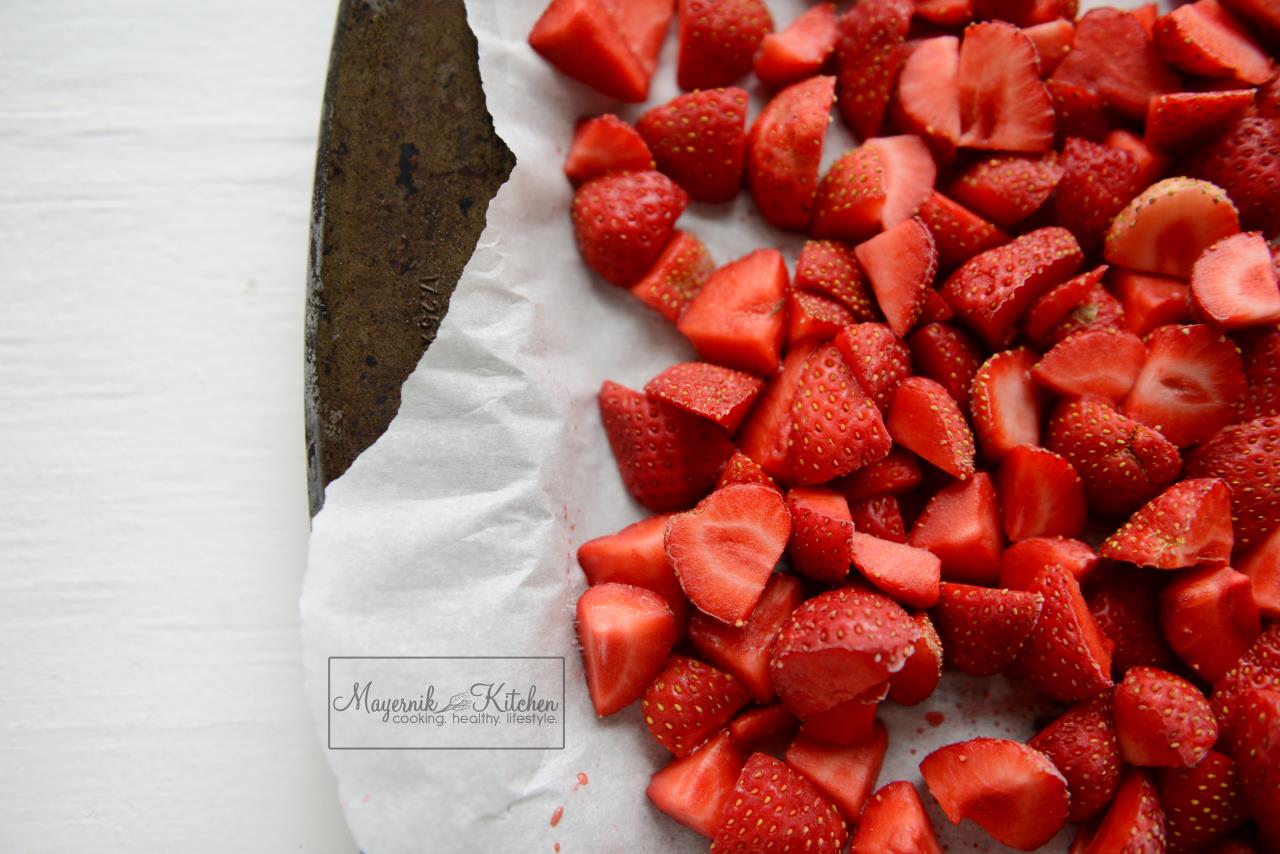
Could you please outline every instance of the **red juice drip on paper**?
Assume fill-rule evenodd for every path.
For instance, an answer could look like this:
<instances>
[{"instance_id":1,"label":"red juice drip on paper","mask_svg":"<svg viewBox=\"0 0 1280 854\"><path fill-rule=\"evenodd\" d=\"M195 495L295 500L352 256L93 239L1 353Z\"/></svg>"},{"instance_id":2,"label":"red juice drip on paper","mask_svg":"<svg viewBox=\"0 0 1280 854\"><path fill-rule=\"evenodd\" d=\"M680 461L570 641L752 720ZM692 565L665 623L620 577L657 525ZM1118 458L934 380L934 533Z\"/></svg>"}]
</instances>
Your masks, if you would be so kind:
<instances>
[{"instance_id":1,"label":"red juice drip on paper","mask_svg":"<svg viewBox=\"0 0 1280 854\"><path fill-rule=\"evenodd\" d=\"M562 805L556 807L553 813L549 824L553 827L558 825L564 813L564 808Z\"/></svg>"},{"instance_id":2,"label":"red juice drip on paper","mask_svg":"<svg viewBox=\"0 0 1280 854\"><path fill-rule=\"evenodd\" d=\"M945 720L945 716L943 713L935 711L931 711L925 714L926 721L932 726L936 727L940 726Z\"/></svg>"}]
</instances>

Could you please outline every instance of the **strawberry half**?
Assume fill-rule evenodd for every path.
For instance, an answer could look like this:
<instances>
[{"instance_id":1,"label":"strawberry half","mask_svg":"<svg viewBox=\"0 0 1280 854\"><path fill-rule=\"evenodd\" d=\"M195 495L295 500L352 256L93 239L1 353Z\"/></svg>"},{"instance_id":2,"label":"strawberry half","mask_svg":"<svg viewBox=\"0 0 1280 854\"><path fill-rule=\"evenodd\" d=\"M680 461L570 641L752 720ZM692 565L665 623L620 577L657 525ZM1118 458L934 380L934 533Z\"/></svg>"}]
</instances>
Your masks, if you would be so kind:
<instances>
[{"instance_id":1,"label":"strawberry half","mask_svg":"<svg viewBox=\"0 0 1280 854\"><path fill-rule=\"evenodd\" d=\"M1055 345L1035 366L1031 374L1037 383L1055 393L1066 397L1096 395L1117 403L1130 391L1147 361L1147 348L1136 335L1111 329L1086 329L1069 336ZM1137 419L1150 424L1146 419Z\"/></svg>"},{"instance_id":2,"label":"strawberry half","mask_svg":"<svg viewBox=\"0 0 1280 854\"><path fill-rule=\"evenodd\" d=\"M1234 726L1243 697L1252 689L1280 690L1280 625L1271 625L1259 636L1238 661L1215 685L1211 700L1223 743L1230 747L1234 746Z\"/></svg>"},{"instance_id":3,"label":"strawberry half","mask_svg":"<svg viewBox=\"0 0 1280 854\"><path fill-rule=\"evenodd\" d=\"M787 461L793 482L803 485L823 483L837 476L851 472L885 456L891 447L889 436L876 406L862 391L853 373L835 345L827 345L817 349L810 355L800 376L791 409L791 423Z\"/></svg>"},{"instance_id":4,"label":"strawberry half","mask_svg":"<svg viewBox=\"0 0 1280 854\"><path fill-rule=\"evenodd\" d=\"M1101 96L1093 90L1065 80L1050 79L1044 82L1053 100L1056 117L1055 142L1060 145L1066 138L1075 137L1100 142L1107 134L1110 128L1104 102Z\"/></svg>"},{"instance_id":5,"label":"strawberry half","mask_svg":"<svg viewBox=\"0 0 1280 854\"><path fill-rule=\"evenodd\" d=\"M1060 565L1081 584L1087 582L1098 569L1101 562L1095 551L1084 541L1059 536L1030 538L1010 545L1000 557L999 583L1003 586L1018 589L1029 589L1037 573L1049 565Z\"/></svg>"},{"instance_id":6,"label":"strawberry half","mask_svg":"<svg viewBox=\"0 0 1280 854\"><path fill-rule=\"evenodd\" d=\"M1142 188L1153 184L1165 174L1170 165L1169 158L1148 145L1140 138L1124 128L1115 128L1106 133L1103 141L1106 146L1127 152L1132 158L1137 169L1137 185Z\"/></svg>"},{"instance_id":7,"label":"strawberry half","mask_svg":"<svg viewBox=\"0 0 1280 854\"><path fill-rule=\"evenodd\" d=\"M664 547L664 537L670 515L657 515L625 527L616 533L596 538L581 544L576 557L590 586L612 582L632 585L653 591L664 599L675 617L678 632L683 633L689 604L672 569L667 562Z\"/></svg>"},{"instance_id":8,"label":"strawberry half","mask_svg":"<svg viewBox=\"0 0 1280 854\"><path fill-rule=\"evenodd\" d=\"M837 484L851 503L882 496L907 494L921 483L922 475L916 456L901 448L895 446L886 457L840 480Z\"/></svg>"},{"instance_id":9,"label":"strawberry half","mask_svg":"<svg viewBox=\"0 0 1280 854\"><path fill-rule=\"evenodd\" d=\"M1076 704L1046 727L1028 742L1029 746L1046 754L1067 780L1070 796L1069 820L1077 823L1086 821L1106 808L1119 786L1122 764L1113 716L1112 698L1110 692Z\"/></svg>"},{"instance_id":10,"label":"strawberry half","mask_svg":"<svg viewBox=\"0 0 1280 854\"><path fill-rule=\"evenodd\" d=\"M849 310L856 322L873 321L879 316L867 284L854 254L854 247L838 241L822 240L809 240L804 244L796 264L793 284L797 291L814 293L835 300Z\"/></svg>"},{"instance_id":11,"label":"strawberry half","mask_svg":"<svg viewBox=\"0 0 1280 854\"><path fill-rule=\"evenodd\" d=\"M1254 95L1253 90L1236 90L1197 92L1181 92L1153 97L1149 103L1145 128L1145 140L1154 148L1167 152L1180 151L1211 138L1244 116L1253 107Z\"/></svg>"},{"instance_id":12,"label":"strawberry half","mask_svg":"<svg viewBox=\"0 0 1280 854\"><path fill-rule=\"evenodd\" d=\"M1277 221L1280 216L1280 162L1273 156L1280 144L1280 115L1266 116L1248 116L1240 120L1222 136L1205 148L1190 166L1190 174L1215 183L1226 191L1240 212L1242 222L1248 227L1262 230L1271 235L1275 234Z\"/></svg>"},{"instance_id":13,"label":"strawberry half","mask_svg":"<svg viewBox=\"0 0 1280 854\"><path fill-rule=\"evenodd\" d=\"M1251 817L1244 797L1236 764L1230 757L1211 750L1197 766L1189 768L1169 768L1161 771L1158 778L1159 798L1166 815L1166 825L1169 853L1184 854L1202 850L1244 825Z\"/></svg>"},{"instance_id":14,"label":"strawberry half","mask_svg":"<svg viewBox=\"0 0 1280 854\"><path fill-rule=\"evenodd\" d=\"M1176 176L1154 184L1135 198L1113 219L1105 237L1104 256L1108 262L1135 270L1187 278L1201 252L1220 239L1240 231L1237 210L1222 189L1208 182Z\"/></svg>"},{"instance_id":15,"label":"strawberry half","mask_svg":"<svg viewBox=\"0 0 1280 854\"><path fill-rule=\"evenodd\" d=\"M932 284L937 268L937 255L931 234L919 219L908 219L856 247L855 256L866 271L877 301L893 333L900 337L905 335L920 316L925 294Z\"/></svg>"},{"instance_id":16,"label":"strawberry half","mask_svg":"<svg viewBox=\"0 0 1280 854\"><path fill-rule=\"evenodd\" d=\"M865 140L875 136L880 128L898 70L903 57L903 46L912 14L912 4L907 0L865 0L854 5L839 20L836 48L838 108L845 121L858 137Z\"/></svg>"},{"instance_id":17,"label":"strawberry half","mask_svg":"<svg viewBox=\"0 0 1280 854\"><path fill-rule=\"evenodd\" d=\"M876 587L903 605L918 608L931 607L938 599L941 568L940 560L927 550L879 538L866 533L852 532L850 539L852 564Z\"/></svg>"},{"instance_id":18,"label":"strawberry half","mask_svg":"<svg viewBox=\"0 0 1280 854\"><path fill-rule=\"evenodd\" d=\"M763 393L739 433L738 440L742 452L758 464L768 476L781 480L789 480L791 475L787 462L791 425L791 409L799 382L809 356L815 348L811 345L800 345L790 350L784 359L781 371L768 382Z\"/></svg>"},{"instance_id":19,"label":"strawberry half","mask_svg":"<svg viewBox=\"0 0 1280 854\"><path fill-rule=\"evenodd\" d=\"M784 310L788 288L787 270L781 254L774 249L759 249L712 272L677 322L677 329L689 339L702 357L711 362L753 373L768 376L777 371L784 338L786 316Z\"/></svg>"},{"instance_id":20,"label":"strawberry half","mask_svg":"<svg viewBox=\"0 0 1280 854\"><path fill-rule=\"evenodd\" d=\"M786 550L797 573L828 583L839 583L848 575L851 561L850 537L854 529L849 507L844 495L830 490L798 487L787 491L786 500L792 519L792 533Z\"/></svg>"},{"instance_id":21,"label":"strawberry half","mask_svg":"<svg viewBox=\"0 0 1280 854\"><path fill-rule=\"evenodd\" d=\"M1097 8L1090 11L1077 22L1073 48L1052 73L1053 80L1072 84L1098 93L1109 106L1136 120L1144 119L1150 97L1177 91L1181 88L1178 78L1167 66L1158 53L1147 30L1133 13L1113 8Z\"/></svg>"},{"instance_id":22,"label":"strawberry half","mask_svg":"<svg viewBox=\"0 0 1280 854\"><path fill-rule=\"evenodd\" d=\"M909 377L898 384L893 394L887 426L894 441L957 478L967 478L974 474L974 439L960 408L941 385L924 377Z\"/></svg>"},{"instance_id":23,"label":"strawberry half","mask_svg":"<svg viewBox=\"0 0 1280 854\"><path fill-rule=\"evenodd\" d=\"M1082 848L1083 854L1110 854L1115 851L1124 854L1157 854L1166 850L1166 836L1165 817L1154 786L1144 772L1134 769L1126 774L1104 819L1086 846Z\"/></svg>"},{"instance_id":24,"label":"strawberry half","mask_svg":"<svg viewBox=\"0 0 1280 854\"><path fill-rule=\"evenodd\" d=\"M853 314L839 302L817 294L793 290L789 297L786 311L788 319L787 344L788 348L809 342L820 343L830 340L844 327L855 322Z\"/></svg>"},{"instance_id":25,"label":"strawberry half","mask_svg":"<svg viewBox=\"0 0 1280 854\"><path fill-rule=\"evenodd\" d=\"M1252 586L1252 595L1263 618L1271 620L1280 618L1280 528L1275 528L1266 539L1248 551L1234 557L1235 568L1250 578Z\"/></svg>"},{"instance_id":26,"label":"strawberry half","mask_svg":"<svg viewBox=\"0 0 1280 854\"><path fill-rule=\"evenodd\" d=\"M754 68L757 79L769 86L776 87L795 82L814 75L818 72L834 49L838 36L838 17L833 3L818 3L797 17L785 30L765 35L754 61Z\"/></svg>"},{"instance_id":27,"label":"strawberry half","mask_svg":"<svg viewBox=\"0 0 1280 854\"><path fill-rule=\"evenodd\" d=\"M998 575L1002 540L997 499L990 475L979 472L966 480L949 484L934 494L915 522L907 541L913 546L928 549L941 559L943 576L950 580L985 582L994 581Z\"/></svg>"},{"instance_id":28,"label":"strawberry half","mask_svg":"<svg viewBox=\"0 0 1280 854\"><path fill-rule=\"evenodd\" d=\"M651 681L661 671L676 640L676 623L671 611L660 595L628 584L605 583L589 587L579 599L576 608L578 637L582 648L587 687L596 714L601 717L615 713L641 697Z\"/></svg>"},{"instance_id":29,"label":"strawberry half","mask_svg":"<svg viewBox=\"0 0 1280 854\"><path fill-rule=\"evenodd\" d=\"M1111 687L1111 642L1100 632L1081 594L1079 582L1061 564L1050 564L1036 572L1025 588L1044 596L1044 604L1039 620L1023 651L1018 667L1028 681L1046 696L1061 702L1073 702L1093 696Z\"/></svg>"},{"instance_id":30,"label":"strawberry half","mask_svg":"<svg viewBox=\"0 0 1280 854\"><path fill-rule=\"evenodd\" d=\"M800 723L782 703L775 703L765 706L752 706L737 716L730 725L729 731L734 741L745 748L754 750L763 745L769 745L791 738L799 728Z\"/></svg>"},{"instance_id":31,"label":"strawberry half","mask_svg":"<svg viewBox=\"0 0 1280 854\"><path fill-rule=\"evenodd\" d=\"M1085 247L1093 249L1101 243L1113 218L1141 189L1137 166L1130 152L1070 136L1065 142L1061 159L1062 173L1050 209L1057 223L1070 230Z\"/></svg>"},{"instance_id":32,"label":"strawberry half","mask_svg":"<svg viewBox=\"0 0 1280 854\"><path fill-rule=\"evenodd\" d=\"M1190 316L1190 292L1187 284L1179 280L1166 277L1115 269L1108 277L1112 289L1122 303L1126 329L1141 337L1160 326L1186 323Z\"/></svg>"},{"instance_id":33,"label":"strawberry half","mask_svg":"<svg viewBox=\"0 0 1280 854\"><path fill-rule=\"evenodd\" d=\"M883 495L851 502L849 507L856 531L896 543L906 543L905 527L901 514L901 509L896 497L889 495Z\"/></svg>"},{"instance_id":34,"label":"strawberry half","mask_svg":"<svg viewBox=\"0 0 1280 854\"><path fill-rule=\"evenodd\" d=\"M973 676L991 676L1004 671L1013 664L1034 629L1043 607L1043 596L1039 593L942 582L938 600L931 610L932 619L940 636L948 665Z\"/></svg>"},{"instance_id":35,"label":"strawberry half","mask_svg":"<svg viewBox=\"0 0 1280 854\"><path fill-rule=\"evenodd\" d=\"M1074 37L1074 22L1064 17L1058 17L1044 22L1024 27L1023 31L1036 47L1041 75L1048 76L1070 51Z\"/></svg>"},{"instance_id":36,"label":"strawberry half","mask_svg":"<svg viewBox=\"0 0 1280 854\"><path fill-rule=\"evenodd\" d=\"M615 115L607 114L581 121L575 129L564 167L565 176L575 184L612 172L648 171L654 169L653 157L643 138L633 127Z\"/></svg>"},{"instance_id":37,"label":"strawberry half","mask_svg":"<svg viewBox=\"0 0 1280 854\"><path fill-rule=\"evenodd\" d=\"M1105 571L1097 582L1091 582L1087 600L1089 610L1102 633L1115 644L1112 655L1113 673L1121 676L1132 667L1142 665L1171 670L1176 667L1176 659L1163 634L1159 620L1158 593L1164 579L1136 568L1112 566Z\"/></svg>"},{"instance_id":38,"label":"strawberry half","mask_svg":"<svg viewBox=\"0 0 1280 854\"><path fill-rule=\"evenodd\" d=\"M720 826L715 835L711 850L723 854L750 854L766 850L780 854L794 854L813 850L839 852L847 840L846 827L835 807L806 780L780 761L765 754L755 753L748 760L725 806Z\"/></svg>"},{"instance_id":39,"label":"strawberry half","mask_svg":"<svg viewBox=\"0 0 1280 854\"><path fill-rule=\"evenodd\" d=\"M1191 683L1169 672L1155 668L1139 666L1130 669L1115 690L1113 702L1117 737L1124 760L1129 764L1141 766L1191 767L1201 763L1219 735L1209 702Z\"/></svg>"},{"instance_id":40,"label":"strawberry half","mask_svg":"<svg viewBox=\"0 0 1280 854\"><path fill-rule=\"evenodd\" d=\"M1247 547L1259 541L1280 524L1280 495L1273 486L1280 482L1280 418L1261 418L1224 428L1189 456L1186 473L1190 477L1221 477L1232 491L1232 514L1237 549Z\"/></svg>"},{"instance_id":41,"label":"strawberry half","mask_svg":"<svg viewBox=\"0 0 1280 854\"><path fill-rule=\"evenodd\" d=\"M930 323L913 332L909 340L912 356L917 373L939 383L964 411L969 409L972 384L975 376L983 360L983 352L967 334L947 323Z\"/></svg>"},{"instance_id":42,"label":"strawberry half","mask_svg":"<svg viewBox=\"0 0 1280 854\"><path fill-rule=\"evenodd\" d=\"M677 231L646 275L630 288L631 294L675 324L715 267L715 263L702 241L688 233Z\"/></svg>"},{"instance_id":43,"label":"strawberry half","mask_svg":"<svg viewBox=\"0 0 1280 854\"><path fill-rule=\"evenodd\" d=\"M876 722L870 739L861 744L850 747L836 746L821 742L802 734L796 737L785 753L785 762L816 787L820 793L834 804L845 819L851 823L857 822L879 775L888 746L888 734L883 724Z\"/></svg>"},{"instance_id":44,"label":"strawberry half","mask_svg":"<svg viewBox=\"0 0 1280 854\"><path fill-rule=\"evenodd\" d=\"M921 632L921 638L901 670L889 677L889 698L900 705L908 706L920 704L930 697L940 684L943 666L943 648L939 637L927 614L918 612L913 618Z\"/></svg>"},{"instance_id":45,"label":"strawberry half","mask_svg":"<svg viewBox=\"0 0 1280 854\"><path fill-rule=\"evenodd\" d=\"M899 781L883 786L868 802L858 821L849 854L942 854L943 850L938 841L915 786L909 782Z\"/></svg>"},{"instance_id":46,"label":"strawberry half","mask_svg":"<svg viewBox=\"0 0 1280 854\"><path fill-rule=\"evenodd\" d=\"M604 0L551 0L529 34L529 44L546 60L567 76L584 83L611 97L624 101L641 102L647 98L652 64L634 52L610 7Z\"/></svg>"},{"instance_id":47,"label":"strawberry half","mask_svg":"<svg viewBox=\"0 0 1280 854\"><path fill-rule=\"evenodd\" d=\"M1159 597L1161 625L1167 640L1180 659L1205 681L1215 683L1222 679L1247 651L1260 634L1260 616L1252 599L1248 577L1229 568L1211 566L1182 573L1166 587Z\"/></svg>"},{"instance_id":48,"label":"strawberry half","mask_svg":"<svg viewBox=\"0 0 1280 854\"><path fill-rule=\"evenodd\" d=\"M835 99L835 77L819 76L795 84L781 91L767 104L755 121L748 135L746 158L746 176L754 198L764 218L774 226L801 231L808 227L813 214L813 205L822 153L831 107Z\"/></svg>"},{"instance_id":49,"label":"strawberry half","mask_svg":"<svg viewBox=\"0 0 1280 854\"><path fill-rule=\"evenodd\" d=\"M900 135L874 138L845 154L831 166L818 188L811 231L815 236L855 241L866 239L882 229L892 229L914 216L932 191L937 168L925 144L916 136Z\"/></svg>"},{"instance_id":50,"label":"strawberry half","mask_svg":"<svg viewBox=\"0 0 1280 854\"><path fill-rule=\"evenodd\" d=\"M672 366L646 384L645 391L650 397L661 400L689 413L712 421L730 433L735 432L765 384L763 380L745 373L702 362L688 362Z\"/></svg>"},{"instance_id":51,"label":"strawberry half","mask_svg":"<svg viewBox=\"0 0 1280 854\"><path fill-rule=\"evenodd\" d=\"M956 78L958 73L960 40L954 35L943 35L910 43L904 47L907 52L897 83L896 116L904 129L926 138L932 145L944 151L953 151L960 137L959 93Z\"/></svg>"},{"instance_id":52,"label":"strawberry half","mask_svg":"<svg viewBox=\"0 0 1280 854\"><path fill-rule=\"evenodd\" d=\"M1057 155L1051 152L1040 156L999 155L979 161L965 171L951 184L949 192L952 198L999 226L1007 228L1029 216L1041 207L1053 193L1063 175L1063 167Z\"/></svg>"},{"instance_id":53,"label":"strawberry half","mask_svg":"<svg viewBox=\"0 0 1280 854\"><path fill-rule=\"evenodd\" d=\"M1266 53L1254 43L1237 21L1215 0L1196 0L1196 2L1181 6L1160 18L1154 28L1155 44L1166 60L1181 71L1198 76L1217 78L1229 78L1241 83L1254 85L1267 82L1274 76L1275 68Z\"/></svg>"},{"instance_id":54,"label":"strawberry half","mask_svg":"<svg viewBox=\"0 0 1280 854\"><path fill-rule=\"evenodd\" d=\"M643 114L636 123L636 128L651 150L658 169L676 181L694 200L722 202L733 198L741 185L745 151L745 128L748 94L740 88L732 87L693 92L680 96Z\"/></svg>"},{"instance_id":55,"label":"strawberry half","mask_svg":"<svg viewBox=\"0 0 1280 854\"><path fill-rule=\"evenodd\" d=\"M1004 532L1011 542L1037 537L1067 536L1076 537L1083 533L1087 512L1083 482L1073 466L1061 456L1045 449L1032 446L1017 446L1004 457L999 470L996 483L1001 505Z\"/></svg>"},{"instance_id":56,"label":"strawberry half","mask_svg":"<svg viewBox=\"0 0 1280 854\"><path fill-rule=\"evenodd\" d=\"M713 837L719 826L720 816L732 795L738 777L746 762L746 757L727 731L721 731L689 755L675 759L662 769L653 774L646 790L647 797L660 810L681 824L706 837Z\"/></svg>"},{"instance_id":57,"label":"strawberry half","mask_svg":"<svg viewBox=\"0 0 1280 854\"><path fill-rule=\"evenodd\" d=\"M905 344L886 325L878 323L863 323L846 327L835 337L835 344L860 386L882 411L887 410L894 390L899 382L911 375L910 352Z\"/></svg>"},{"instance_id":58,"label":"strawberry half","mask_svg":"<svg viewBox=\"0 0 1280 854\"><path fill-rule=\"evenodd\" d=\"M1008 241L1008 235L997 227L961 205L934 191L920 208L919 217L929 229L934 238L939 255L940 264L945 268L950 268L962 263L977 254L996 247Z\"/></svg>"},{"instance_id":59,"label":"strawberry half","mask_svg":"<svg viewBox=\"0 0 1280 854\"><path fill-rule=\"evenodd\" d=\"M1268 246L1261 233L1253 232L1229 236L1208 247L1196 261L1191 272L1191 293L1195 310L1221 327L1229 329L1280 323L1280 286Z\"/></svg>"},{"instance_id":60,"label":"strawberry half","mask_svg":"<svg viewBox=\"0 0 1280 854\"><path fill-rule=\"evenodd\" d=\"M723 728L748 701L747 693L731 675L694 659L673 654L663 670L646 690L642 702L642 711L647 727L658 743L677 756L686 756L703 743L709 736Z\"/></svg>"},{"instance_id":61,"label":"strawberry half","mask_svg":"<svg viewBox=\"0 0 1280 854\"><path fill-rule=\"evenodd\" d=\"M1184 480L1173 485L1139 510L1100 547L1102 557L1160 569L1177 569L1203 564L1224 564L1230 559L1233 539L1230 514L1230 493L1225 483L1216 477Z\"/></svg>"},{"instance_id":62,"label":"strawberry half","mask_svg":"<svg viewBox=\"0 0 1280 854\"><path fill-rule=\"evenodd\" d=\"M1242 787L1253 814L1264 834L1274 838L1280 838L1280 692L1268 690L1253 690L1244 696L1235 720L1236 738L1235 758L1237 762Z\"/></svg>"},{"instance_id":63,"label":"strawberry half","mask_svg":"<svg viewBox=\"0 0 1280 854\"><path fill-rule=\"evenodd\" d=\"M773 30L773 19L762 0L680 0L678 15L679 24L678 37L677 83L684 90L709 89L731 85L751 70L755 53L764 37Z\"/></svg>"},{"instance_id":64,"label":"strawberry half","mask_svg":"<svg viewBox=\"0 0 1280 854\"><path fill-rule=\"evenodd\" d=\"M1016 27L1005 22L994 21L970 25L966 30L960 48L957 81L959 96L961 130L959 144L963 147L1000 151L1029 152L1043 151L1051 148L1055 126L1055 114L1051 97L1039 76L1039 60L1034 43Z\"/></svg>"},{"instance_id":65,"label":"strawberry half","mask_svg":"<svg viewBox=\"0 0 1280 854\"><path fill-rule=\"evenodd\" d=\"M810 714L801 727L802 734L819 741L838 746L849 747L864 744L874 736L878 703L888 695L888 685L887 681L868 691L865 698L848 700L833 707L827 711Z\"/></svg>"},{"instance_id":66,"label":"strawberry half","mask_svg":"<svg viewBox=\"0 0 1280 854\"><path fill-rule=\"evenodd\" d=\"M974 379L971 397L971 408L975 433L985 457L997 462L1018 445L1038 445L1040 440L1041 400L1039 391L1031 380L1031 372L1035 363L1035 354L1028 349L1020 348L994 354L980 367Z\"/></svg>"},{"instance_id":67,"label":"strawberry half","mask_svg":"<svg viewBox=\"0 0 1280 854\"><path fill-rule=\"evenodd\" d=\"M587 182L579 188L574 198L571 215L578 247L587 265L609 282L620 287L631 287L648 272L672 238L675 222L688 203L688 194L662 173L647 171L627 173L610 173Z\"/></svg>"}]
</instances>

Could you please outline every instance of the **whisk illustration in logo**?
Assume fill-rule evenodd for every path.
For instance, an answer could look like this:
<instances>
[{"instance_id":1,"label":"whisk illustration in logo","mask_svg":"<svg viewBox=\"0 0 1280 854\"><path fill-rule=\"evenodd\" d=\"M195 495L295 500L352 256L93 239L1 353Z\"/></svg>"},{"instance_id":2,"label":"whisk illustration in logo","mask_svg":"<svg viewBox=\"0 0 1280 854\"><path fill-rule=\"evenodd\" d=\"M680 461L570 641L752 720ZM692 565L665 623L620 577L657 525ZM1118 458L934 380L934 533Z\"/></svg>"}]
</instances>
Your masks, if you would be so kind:
<instances>
[{"instance_id":1,"label":"whisk illustration in logo","mask_svg":"<svg viewBox=\"0 0 1280 854\"><path fill-rule=\"evenodd\" d=\"M328 747L335 750L502 749L548 750L565 747L565 657L403 657L337 656L328 658Z\"/></svg>"}]
</instances>

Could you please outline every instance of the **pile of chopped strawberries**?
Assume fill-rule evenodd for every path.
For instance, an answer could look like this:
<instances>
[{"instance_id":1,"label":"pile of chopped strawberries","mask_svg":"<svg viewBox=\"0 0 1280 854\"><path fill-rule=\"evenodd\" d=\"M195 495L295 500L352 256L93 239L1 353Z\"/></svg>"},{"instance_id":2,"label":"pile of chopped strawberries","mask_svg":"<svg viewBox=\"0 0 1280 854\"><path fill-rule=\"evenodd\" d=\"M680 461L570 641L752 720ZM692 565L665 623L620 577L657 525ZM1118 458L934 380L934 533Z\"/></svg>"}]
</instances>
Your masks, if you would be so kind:
<instances>
[{"instance_id":1,"label":"pile of chopped strawberries","mask_svg":"<svg viewBox=\"0 0 1280 854\"><path fill-rule=\"evenodd\" d=\"M674 759L654 774L646 794L658 810L711 839L714 852L937 852L941 850L913 783L875 784L889 744L878 703L919 704L937 688L944 669L1023 680L1061 710L1030 742L980 737L935 750L919 764L925 787L953 823L969 819L1010 849L1037 850L1072 822L1082 854L1280 852L1280 259L1280 87L1272 54L1280 43L1280 6L1273 0L1196 0L1173 11L1097 9L1077 19L1076 0L860 0L845 12L819 2L781 31L758 0L646 0L553 0L529 36L532 47L564 73L623 101L644 102L672 16L678 17L678 85L688 92L627 122L612 114L585 119L576 130L564 170L576 186L571 223L587 267L671 320L699 358L669 367L638 390L605 381L598 395L603 425L627 491L655 516L584 544L577 555L589 585L576 606L588 690L601 717L640 702L646 726ZM765 221L808 236L796 260L766 246L721 265L699 238L676 227L688 201L727 202L745 187ZM861 142L822 173L824 139L834 110ZM754 118L743 82L751 74L770 98Z\"/></svg>"}]
</instances>

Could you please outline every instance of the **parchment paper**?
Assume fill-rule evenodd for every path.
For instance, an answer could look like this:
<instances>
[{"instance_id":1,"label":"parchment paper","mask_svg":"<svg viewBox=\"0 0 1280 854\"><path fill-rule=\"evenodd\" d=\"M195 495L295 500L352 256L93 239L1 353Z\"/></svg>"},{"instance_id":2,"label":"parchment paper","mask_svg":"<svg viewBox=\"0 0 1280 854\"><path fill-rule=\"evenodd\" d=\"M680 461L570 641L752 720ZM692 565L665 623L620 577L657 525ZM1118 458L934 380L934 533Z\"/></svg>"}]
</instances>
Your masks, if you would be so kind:
<instances>
[{"instance_id":1,"label":"parchment paper","mask_svg":"<svg viewBox=\"0 0 1280 854\"><path fill-rule=\"evenodd\" d=\"M327 751L354 836L367 854L403 852L551 852L556 842L564 852L701 851L708 843L656 811L643 796L648 777L668 759L643 728L636 706L603 722L594 718L583 682L572 622L573 606L584 585L573 551L585 539L611 532L645 515L623 490L600 425L594 395L605 378L637 388L668 365L695 357L691 347L658 315L588 272L575 250L568 213L572 192L560 169L576 119L612 110L634 120L644 107L625 108L554 72L527 47L526 36L546 0L467 0L469 20L478 37L484 86L497 131L515 153L518 166L489 208L488 223L436 340L404 387L400 411L387 432L328 488L324 510L315 518L302 603L307 692L324 742L329 655L563 655L568 657L567 749L560 751ZM1033 718L1046 712L1025 692L998 679L977 681L949 673L933 698L917 707L881 706L892 740L880 784L903 778L921 784L916 763L937 746L979 734L1024 739L1034 732ZM801 239L764 227L745 191L729 206L692 205L679 224L705 240L719 264L762 246L781 247L792 267ZM954 850L1003 851L970 823L953 828L921 788L939 837ZM674 97L674 38L669 38L654 82L651 104ZM783 26L809 4L795 0L769 0L776 21ZM837 120L826 141L827 163L853 144ZM1045 851L1066 851L1069 828ZM762 92L756 91L748 121L759 112ZM559 805L565 810L556 828L549 821ZM929 712L942 713L941 726L926 722Z\"/></svg>"}]
</instances>

